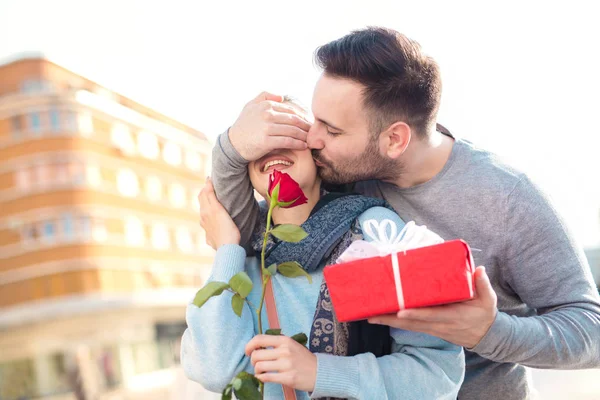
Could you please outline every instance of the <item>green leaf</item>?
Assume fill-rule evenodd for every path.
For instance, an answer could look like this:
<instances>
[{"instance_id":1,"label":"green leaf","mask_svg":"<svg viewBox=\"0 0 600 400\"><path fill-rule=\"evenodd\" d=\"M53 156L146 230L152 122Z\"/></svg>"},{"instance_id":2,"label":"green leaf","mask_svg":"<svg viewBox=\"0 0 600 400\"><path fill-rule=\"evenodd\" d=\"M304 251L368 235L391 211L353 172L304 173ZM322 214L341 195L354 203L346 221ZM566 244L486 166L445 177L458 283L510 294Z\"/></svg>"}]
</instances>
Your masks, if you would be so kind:
<instances>
[{"instance_id":1,"label":"green leaf","mask_svg":"<svg viewBox=\"0 0 600 400\"><path fill-rule=\"evenodd\" d=\"M263 276L267 276L269 277L271 276L271 272L266 268L263 268L262 271Z\"/></svg>"},{"instance_id":2,"label":"green leaf","mask_svg":"<svg viewBox=\"0 0 600 400\"><path fill-rule=\"evenodd\" d=\"M303 333L300 333L293 335L291 338L297 342L304 346L307 344L308 340L307 335Z\"/></svg>"},{"instance_id":3,"label":"green leaf","mask_svg":"<svg viewBox=\"0 0 600 400\"><path fill-rule=\"evenodd\" d=\"M281 335L281 329L267 329L265 333L267 335L272 335L276 336Z\"/></svg>"},{"instance_id":4,"label":"green leaf","mask_svg":"<svg viewBox=\"0 0 600 400\"><path fill-rule=\"evenodd\" d=\"M233 388L237 399L242 400L260 400L262 399L261 395L259 391L259 385L260 381L252 375L246 372L240 372L233 381Z\"/></svg>"},{"instance_id":5,"label":"green leaf","mask_svg":"<svg viewBox=\"0 0 600 400\"><path fill-rule=\"evenodd\" d=\"M235 313L239 317L241 317L242 312L244 303L244 300L240 295L236 293L232 298L232 303L231 301L232 308Z\"/></svg>"},{"instance_id":6,"label":"green leaf","mask_svg":"<svg viewBox=\"0 0 600 400\"><path fill-rule=\"evenodd\" d=\"M267 268L271 275L272 276L276 275L277 271L277 265L278 264L274 263Z\"/></svg>"},{"instance_id":7,"label":"green leaf","mask_svg":"<svg viewBox=\"0 0 600 400\"><path fill-rule=\"evenodd\" d=\"M278 265L277 270L283 275L291 278L295 277L306 276L310 284L312 284L312 279L310 275L302 268L300 264L294 261L289 261Z\"/></svg>"},{"instance_id":8,"label":"green leaf","mask_svg":"<svg viewBox=\"0 0 600 400\"><path fill-rule=\"evenodd\" d=\"M234 390L240 389L242 385L242 380L239 378L237 377L236 376L232 382L232 385Z\"/></svg>"},{"instance_id":9,"label":"green leaf","mask_svg":"<svg viewBox=\"0 0 600 400\"><path fill-rule=\"evenodd\" d=\"M231 400L232 398L232 385L231 383L227 385L223 391L222 394L221 400Z\"/></svg>"},{"instance_id":10,"label":"green leaf","mask_svg":"<svg viewBox=\"0 0 600 400\"><path fill-rule=\"evenodd\" d=\"M283 241L295 243L299 242L309 235L299 226L291 224L281 224L269 231L274 236Z\"/></svg>"},{"instance_id":11,"label":"green leaf","mask_svg":"<svg viewBox=\"0 0 600 400\"><path fill-rule=\"evenodd\" d=\"M220 295L223 291L229 288L229 286L227 283L214 281L209 283L198 291L194 299L193 304L198 307L202 307L206 302L210 298L214 296Z\"/></svg>"},{"instance_id":12,"label":"green leaf","mask_svg":"<svg viewBox=\"0 0 600 400\"><path fill-rule=\"evenodd\" d=\"M231 278L229 282L231 289L238 293L242 298L246 298L252 290L253 284L247 273L242 271L238 273Z\"/></svg>"},{"instance_id":13,"label":"green leaf","mask_svg":"<svg viewBox=\"0 0 600 400\"><path fill-rule=\"evenodd\" d=\"M285 208L291 205L297 201L300 197L299 195L297 198L291 201L285 202L279 202L278 205L279 207L284 208Z\"/></svg>"}]
</instances>

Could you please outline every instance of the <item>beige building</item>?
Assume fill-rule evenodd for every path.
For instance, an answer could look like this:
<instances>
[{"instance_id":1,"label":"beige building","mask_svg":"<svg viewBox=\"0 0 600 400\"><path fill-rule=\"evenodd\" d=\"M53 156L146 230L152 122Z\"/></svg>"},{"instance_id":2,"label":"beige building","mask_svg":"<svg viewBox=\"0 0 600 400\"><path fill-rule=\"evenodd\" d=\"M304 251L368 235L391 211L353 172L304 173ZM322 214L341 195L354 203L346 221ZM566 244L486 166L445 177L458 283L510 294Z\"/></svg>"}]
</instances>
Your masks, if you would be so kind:
<instances>
[{"instance_id":1,"label":"beige building","mask_svg":"<svg viewBox=\"0 0 600 400\"><path fill-rule=\"evenodd\" d=\"M185 326L185 306L200 286L214 254L206 245L198 221L197 195L207 173L210 145L203 134L103 87L39 56L22 56L0 65L0 400L40 398L75 398L76 391L85 391L88 399L104 398L109 393L142 392L159 386L168 376L164 373L177 364L179 338Z\"/></svg>"}]
</instances>

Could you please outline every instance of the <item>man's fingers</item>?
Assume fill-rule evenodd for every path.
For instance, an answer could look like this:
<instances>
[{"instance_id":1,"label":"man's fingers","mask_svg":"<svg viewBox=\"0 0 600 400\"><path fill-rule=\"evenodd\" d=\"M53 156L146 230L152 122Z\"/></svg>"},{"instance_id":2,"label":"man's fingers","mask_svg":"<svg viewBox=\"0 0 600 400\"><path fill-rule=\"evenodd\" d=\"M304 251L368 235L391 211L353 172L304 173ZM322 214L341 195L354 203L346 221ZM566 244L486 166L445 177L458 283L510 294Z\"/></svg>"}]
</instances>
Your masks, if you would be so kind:
<instances>
[{"instance_id":1,"label":"man's fingers","mask_svg":"<svg viewBox=\"0 0 600 400\"><path fill-rule=\"evenodd\" d=\"M407 320L398 318L395 314L388 314L390 315L385 315L369 318L368 322L372 324L385 325L395 328L406 330L422 332L432 334L437 331L438 324L436 323L426 322L414 320Z\"/></svg>"},{"instance_id":2,"label":"man's fingers","mask_svg":"<svg viewBox=\"0 0 600 400\"><path fill-rule=\"evenodd\" d=\"M298 115L302 117L302 111L296 107L292 105L275 101L270 101L268 102L270 109L282 113L293 114Z\"/></svg>"},{"instance_id":3,"label":"man's fingers","mask_svg":"<svg viewBox=\"0 0 600 400\"><path fill-rule=\"evenodd\" d=\"M281 136L288 137L306 142L308 132L298 127L286 124L280 124L278 123L271 126L268 131L269 141L273 137Z\"/></svg>"},{"instance_id":4,"label":"man's fingers","mask_svg":"<svg viewBox=\"0 0 600 400\"><path fill-rule=\"evenodd\" d=\"M476 268L475 275L475 279L476 295L478 299L487 303L492 304L496 304L496 294L492 286L484 267L481 266Z\"/></svg>"},{"instance_id":5,"label":"man's fingers","mask_svg":"<svg viewBox=\"0 0 600 400\"><path fill-rule=\"evenodd\" d=\"M311 124L307 120L300 116L295 114L284 113L276 112L272 112L271 117L271 121L276 124L293 126L298 128L306 133L310 130Z\"/></svg>"},{"instance_id":6,"label":"man's fingers","mask_svg":"<svg viewBox=\"0 0 600 400\"><path fill-rule=\"evenodd\" d=\"M455 319L455 314L450 307L443 305L439 306L429 307L402 310L397 313L397 318L404 320L409 320L429 322L442 322Z\"/></svg>"},{"instance_id":7,"label":"man's fingers","mask_svg":"<svg viewBox=\"0 0 600 400\"><path fill-rule=\"evenodd\" d=\"M307 117L306 113L303 112L297 108L287 104L282 103L270 102L271 110L276 112L284 117L287 116L293 116L298 117L299 121L293 124L305 130L310 129L311 123Z\"/></svg>"},{"instance_id":8,"label":"man's fingers","mask_svg":"<svg viewBox=\"0 0 600 400\"><path fill-rule=\"evenodd\" d=\"M374 324L382 325L386 325L397 328L401 328L400 324L404 323L404 321L398 319L396 315L394 314L390 314L386 315L382 315L370 318L368 320L369 323Z\"/></svg>"},{"instance_id":9,"label":"man's fingers","mask_svg":"<svg viewBox=\"0 0 600 400\"><path fill-rule=\"evenodd\" d=\"M305 132L308 132L311 126L309 121L298 115L282 112L280 112L273 110L266 111L267 115L267 119L269 123L280 125L288 125L291 127L296 127L300 129Z\"/></svg>"},{"instance_id":10,"label":"man's fingers","mask_svg":"<svg viewBox=\"0 0 600 400\"><path fill-rule=\"evenodd\" d=\"M307 149L307 143L304 141L296 139L290 137L280 136L274 136L269 138L269 143L270 151L277 149L303 150Z\"/></svg>"},{"instance_id":11,"label":"man's fingers","mask_svg":"<svg viewBox=\"0 0 600 400\"><path fill-rule=\"evenodd\" d=\"M259 103L263 101L273 101L281 103L284 99L283 96L270 93L265 91L261 93L252 100L251 103Z\"/></svg>"}]
</instances>

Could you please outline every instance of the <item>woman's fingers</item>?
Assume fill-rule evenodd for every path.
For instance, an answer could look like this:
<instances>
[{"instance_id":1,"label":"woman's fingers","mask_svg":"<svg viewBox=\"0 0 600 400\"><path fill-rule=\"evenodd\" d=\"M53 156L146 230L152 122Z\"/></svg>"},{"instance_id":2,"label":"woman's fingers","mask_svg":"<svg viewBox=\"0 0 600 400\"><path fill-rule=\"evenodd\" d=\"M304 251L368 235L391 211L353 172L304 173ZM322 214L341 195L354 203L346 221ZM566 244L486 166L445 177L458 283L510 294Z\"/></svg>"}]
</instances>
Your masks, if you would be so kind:
<instances>
[{"instance_id":1,"label":"woman's fingers","mask_svg":"<svg viewBox=\"0 0 600 400\"><path fill-rule=\"evenodd\" d=\"M264 334L255 336L248 342L245 348L245 354L250 357L255 350L262 349L266 349L270 347L276 347L285 342L286 336L267 335Z\"/></svg>"},{"instance_id":2,"label":"woman's fingers","mask_svg":"<svg viewBox=\"0 0 600 400\"><path fill-rule=\"evenodd\" d=\"M271 348L269 349L260 349L254 350L251 354L251 364L254 366L257 362L266 361L271 361L275 360L279 357L278 350Z\"/></svg>"},{"instance_id":3,"label":"woman's fingers","mask_svg":"<svg viewBox=\"0 0 600 400\"><path fill-rule=\"evenodd\" d=\"M254 367L255 375L258 375L263 373L274 372L283 372L289 370L290 366L287 360L278 359L273 361L258 361Z\"/></svg>"}]
</instances>

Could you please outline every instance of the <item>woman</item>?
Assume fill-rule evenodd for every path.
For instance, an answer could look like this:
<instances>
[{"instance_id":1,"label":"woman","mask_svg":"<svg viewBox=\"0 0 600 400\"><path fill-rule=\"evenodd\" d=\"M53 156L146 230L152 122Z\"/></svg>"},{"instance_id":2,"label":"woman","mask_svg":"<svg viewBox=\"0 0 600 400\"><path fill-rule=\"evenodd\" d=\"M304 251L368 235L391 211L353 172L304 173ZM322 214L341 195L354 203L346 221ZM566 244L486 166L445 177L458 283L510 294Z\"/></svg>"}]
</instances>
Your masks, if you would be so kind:
<instances>
[{"instance_id":1,"label":"woman","mask_svg":"<svg viewBox=\"0 0 600 400\"><path fill-rule=\"evenodd\" d=\"M308 200L306 204L288 209L276 208L272 216L273 225L287 223L301 225L310 235L297 244L269 242L267 266L273 262L298 261L312 277L312 285L304 278L287 278L278 273L273 278L273 288L283 335L291 335L301 332L309 334L309 349L286 336L257 335L258 317L246 304L240 319L231 309L231 293L226 293L210 299L201 309L190 303L187 310L188 327L182 339L182 364L187 376L212 391L220 392L240 370L254 373L265 385L265 399L283 399L282 384L293 387L298 399L333 397L357 399L455 399L464 375L464 356L461 348L431 336L361 322L346 324L336 322L323 278L323 267L334 262L353 240L371 238L362 236L361 224L368 220L391 220L400 229L404 224L394 212L384 207L383 201L356 195L339 195L321 192L321 183L310 151L280 150L249 164L248 170L253 187L266 198L269 174L275 169L286 172L300 185ZM255 257L247 257L243 248L239 246L240 237L238 229L218 201L209 182L200 197L204 225L211 245L217 249L212 273L209 280L226 282L239 271L246 271L254 283L253 290L248 298L251 304L258 305L261 291L260 261ZM264 217L253 246L259 255L264 229ZM263 331L269 328L263 308Z\"/></svg>"}]
</instances>

